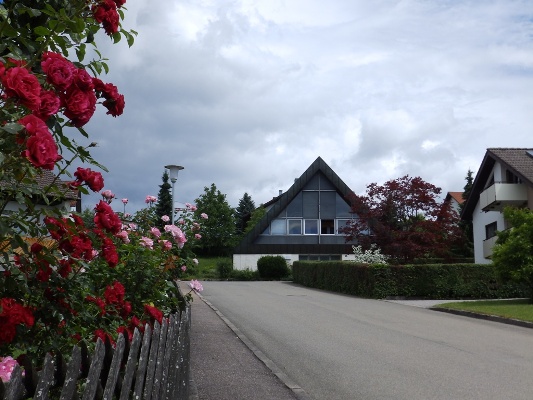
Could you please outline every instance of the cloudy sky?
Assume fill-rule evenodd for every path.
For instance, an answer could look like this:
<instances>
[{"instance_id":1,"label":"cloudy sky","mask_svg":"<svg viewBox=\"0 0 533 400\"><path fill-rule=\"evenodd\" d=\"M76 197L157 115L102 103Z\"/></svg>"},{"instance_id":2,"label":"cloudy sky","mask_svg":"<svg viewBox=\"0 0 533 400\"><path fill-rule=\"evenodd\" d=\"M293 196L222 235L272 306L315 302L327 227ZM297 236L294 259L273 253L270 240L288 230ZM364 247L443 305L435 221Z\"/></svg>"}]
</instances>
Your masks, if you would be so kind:
<instances>
[{"instance_id":1,"label":"cloudy sky","mask_svg":"<svg viewBox=\"0 0 533 400\"><path fill-rule=\"evenodd\" d=\"M487 147L532 147L533 122L533 2L529 0L154 0L147 2L128 0L124 28L139 31L134 46L129 49L125 41L111 47L106 36L99 43L99 48L109 60L111 72L101 79L116 84L127 100L124 114L115 119L100 111L85 128L99 144L92 154L111 171L105 175L106 188L130 200L127 211L132 212L143 207L145 195L157 195L166 163L184 165L176 184L176 201L192 202L213 182L233 207L247 191L258 206L287 188L320 155L355 193L363 193L370 182L381 183L404 175L417 176L448 191L461 191L469 168L476 173ZM83 200L87 208L98 199L94 195ZM121 202L112 203L117 211L123 210Z\"/></svg>"}]
</instances>

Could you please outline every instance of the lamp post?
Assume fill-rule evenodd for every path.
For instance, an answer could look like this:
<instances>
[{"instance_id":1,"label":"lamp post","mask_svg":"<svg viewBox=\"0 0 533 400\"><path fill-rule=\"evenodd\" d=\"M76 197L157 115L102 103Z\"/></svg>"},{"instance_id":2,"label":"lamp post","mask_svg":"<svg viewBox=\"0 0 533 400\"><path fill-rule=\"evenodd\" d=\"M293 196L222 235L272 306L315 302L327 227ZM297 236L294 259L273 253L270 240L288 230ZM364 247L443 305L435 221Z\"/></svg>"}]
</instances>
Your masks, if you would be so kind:
<instances>
[{"instance_id":1,"label":"lamp post","mask_svg":"<svg viewBox=\"0 0 533 400\"><path fill-rule=\"evenodd\" d=\"M184 169L184 167L183 166L175 165L166 165L165 168L169 170L169 175L172 185L172 207L171 224L174 225L174 217L175 211L174 207L175 201L175 183L177 180L178 175L179 171Z\"/></svg>"}]
</instances>

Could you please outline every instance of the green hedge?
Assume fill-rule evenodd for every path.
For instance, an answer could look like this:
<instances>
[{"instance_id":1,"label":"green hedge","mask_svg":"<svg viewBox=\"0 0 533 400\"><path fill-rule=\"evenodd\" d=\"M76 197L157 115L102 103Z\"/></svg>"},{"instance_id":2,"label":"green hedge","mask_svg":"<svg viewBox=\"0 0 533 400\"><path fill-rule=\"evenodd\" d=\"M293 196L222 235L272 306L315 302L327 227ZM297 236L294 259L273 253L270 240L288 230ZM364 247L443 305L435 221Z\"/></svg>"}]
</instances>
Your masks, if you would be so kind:
<instances>
[{"instance_id":1,"label":"green hedge","mask_svg":"<svg viewBox=\"0 0 533 400\"><path fill-rule=\"evenodd\" d=\"M499 278L495 269L491 264L438 264L393 266L358 264L351 262L343 261L320 262L298 261L293 263L293 281L305 286L344 293L368 298L404 297L431 299L467 299L529 297L530 293L528 287L509 282L504 282Z\"/></svg>"}]
</instances>

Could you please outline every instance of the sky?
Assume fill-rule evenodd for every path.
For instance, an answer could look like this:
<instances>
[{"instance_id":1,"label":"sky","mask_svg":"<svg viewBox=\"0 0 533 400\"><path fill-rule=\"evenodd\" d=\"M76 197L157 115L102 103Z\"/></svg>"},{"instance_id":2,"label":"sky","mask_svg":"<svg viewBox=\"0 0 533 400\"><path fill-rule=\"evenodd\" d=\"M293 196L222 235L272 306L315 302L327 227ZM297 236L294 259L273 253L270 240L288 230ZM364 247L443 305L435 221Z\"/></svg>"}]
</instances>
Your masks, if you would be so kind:
<instances>
[{"instance_id":1,"label":"sky","mask_svg":"<svg viewBox=\"0 0 533 400\"><path fill-rule=\"evenodd\" d=\"M86 128L98 146L91 151L94 158L110 170L104 174L106 188L129 201L125 212L133 212L143 208L146 195L157 195L166 164L183 165L175 185L176 203L194 202L213 182L234 208L246 191L258 206L288 189L319 155L356 194L363 194L370 183L381 183L407 175L417 176L441 188L443 192L463 190L468 169L476 173L488 147L533 147L533 1L529 0L213 0L128 0L124 28L138 31L135 43L130 49L124 40L114 46L106 36L99 37L98 48L109 60L110 72L100 79L114 83L125 96L126 107L123 115L112 119L101 106ZM99 195L84 196L83 208L96 204ZM121 201L111 203L116 211L124 211Z\"/></svg>"}]
</instances>

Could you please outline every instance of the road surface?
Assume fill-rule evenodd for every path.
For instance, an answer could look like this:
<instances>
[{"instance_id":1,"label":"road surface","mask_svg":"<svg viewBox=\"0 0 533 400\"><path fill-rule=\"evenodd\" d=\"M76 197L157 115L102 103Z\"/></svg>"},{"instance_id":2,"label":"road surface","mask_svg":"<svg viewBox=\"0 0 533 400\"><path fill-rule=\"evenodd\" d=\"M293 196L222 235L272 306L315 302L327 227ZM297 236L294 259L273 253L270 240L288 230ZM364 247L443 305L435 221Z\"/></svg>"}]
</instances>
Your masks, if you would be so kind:
<instances>
[{"instance_id":1,"label":"road surface","mask_svg":"<svg viewBox=\"0 0 533 400\"><path fill-rule=\"evenodd\" d=\"M533 330L526 328L442 313L425 309L377 300L364 299L306 288L286 282L203 282L204 290L201 294L217 308L265 354L312 398L322 400L364 400L368 399L443 400L471 399L494 400L533 399Z\"/></svg>"}]
</instances>

